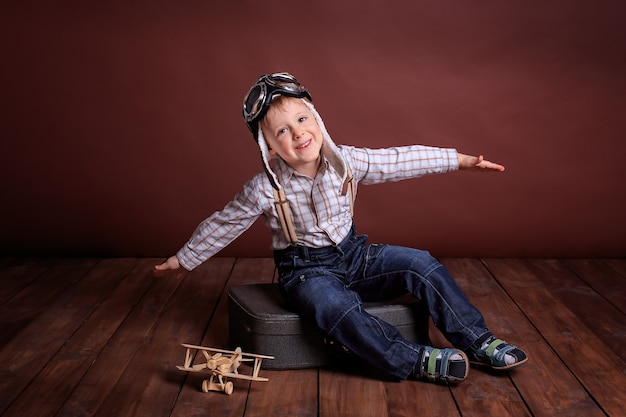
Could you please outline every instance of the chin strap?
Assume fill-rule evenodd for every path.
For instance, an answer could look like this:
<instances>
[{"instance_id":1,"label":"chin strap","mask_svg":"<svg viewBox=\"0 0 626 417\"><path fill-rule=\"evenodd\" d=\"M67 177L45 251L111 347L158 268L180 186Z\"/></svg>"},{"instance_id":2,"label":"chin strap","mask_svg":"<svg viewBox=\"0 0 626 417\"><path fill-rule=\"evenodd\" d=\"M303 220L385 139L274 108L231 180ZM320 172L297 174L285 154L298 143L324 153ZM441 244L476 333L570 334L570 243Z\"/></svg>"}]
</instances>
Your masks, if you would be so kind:
<instances>
[{"instance_id":1,"label":"chin strap","mask_svg":"<svg viewBox=\"0 0 626 417\"><path fill-rule=\"evenodd\" d=\"M298 242L292 218L290 207L282 186L280 189L273 188L275 204L281 227L288 241L292 244L297 244ZM351 216L354 216L354 179L350 168L346 165L347 173L346 179L342 186L341 195L344 196L349 192L350 196L350 206ZM273 184L272 178L269 179Z\"/></svg>"}]
</instances>

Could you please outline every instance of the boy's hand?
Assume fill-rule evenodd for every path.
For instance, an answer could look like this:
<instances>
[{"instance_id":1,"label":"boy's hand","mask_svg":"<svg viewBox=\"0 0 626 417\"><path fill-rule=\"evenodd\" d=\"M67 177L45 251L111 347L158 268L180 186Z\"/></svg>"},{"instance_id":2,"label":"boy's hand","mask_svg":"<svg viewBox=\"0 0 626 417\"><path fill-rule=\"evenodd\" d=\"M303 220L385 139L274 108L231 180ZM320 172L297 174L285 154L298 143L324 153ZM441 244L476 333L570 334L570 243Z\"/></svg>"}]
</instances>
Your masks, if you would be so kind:
<instances>
[{"instance_id":1,"label":"boy's hand","mask_svg":"<svg viewBox=\"0 0 626 417\"><path fill-rule=\"evenodd\" d=\"M501 165L485 160L482 155L477 157L458 153L458 157L459 167L460 170L487 171L504 171L505 167Z\"/></svg>"},{"instance_id":2,"label":"boy's hand","mask_svg":"<svg viewBox=\"0 0 626 417\"><path fill-rule=\"evenodd\" d=\"M161 271L172 269L177 269L181 266L176 256L173 256L169 258L166 261L159 265L156 265L155 268L156 270Z\"/></svg>"}]
</instances>

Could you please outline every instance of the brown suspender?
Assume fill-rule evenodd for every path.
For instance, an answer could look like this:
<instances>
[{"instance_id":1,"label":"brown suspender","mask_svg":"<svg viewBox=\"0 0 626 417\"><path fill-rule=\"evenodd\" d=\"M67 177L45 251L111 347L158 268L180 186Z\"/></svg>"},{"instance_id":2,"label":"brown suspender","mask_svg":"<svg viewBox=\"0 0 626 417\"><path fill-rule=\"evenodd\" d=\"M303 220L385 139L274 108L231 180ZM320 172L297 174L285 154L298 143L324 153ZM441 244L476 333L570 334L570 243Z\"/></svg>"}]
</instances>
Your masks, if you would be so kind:
<instances>
[{"instance_id":1,"label":"brown suspender","mask_svg":"<svg viewBox=\"0 0 626 417\"><path fill-rule=\"evenodd\" d=\"M281 227L286 237L289 242L295 244L297 240L295 229L293 225L289 203L285 196L284 189L280 187L280 190L273 189L275 201L276 208L278 215Z\"/></svg>"}]
</instances>

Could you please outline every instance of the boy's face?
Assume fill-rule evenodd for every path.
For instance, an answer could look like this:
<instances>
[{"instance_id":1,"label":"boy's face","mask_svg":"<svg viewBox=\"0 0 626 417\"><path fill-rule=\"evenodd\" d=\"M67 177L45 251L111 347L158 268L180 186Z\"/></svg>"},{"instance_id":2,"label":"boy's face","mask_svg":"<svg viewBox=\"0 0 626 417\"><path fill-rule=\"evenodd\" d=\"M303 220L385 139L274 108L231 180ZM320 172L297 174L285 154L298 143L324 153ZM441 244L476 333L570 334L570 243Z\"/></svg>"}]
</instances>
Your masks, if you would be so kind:
<instances>
[{"instance_id":1,"label":"boy's face","mask_svg":"<svg viewBox=\"0 0 626 417\"><path fill-rule=\"evenodd\" d=\"M261 124L263 134L270 149L270 154L279 156L290 166L298 172L314 178L319 165L321 148L323 143L323 134L310 110L301 99L285 98L277 105L271 106Z\"/></svg>"}]
</instances>

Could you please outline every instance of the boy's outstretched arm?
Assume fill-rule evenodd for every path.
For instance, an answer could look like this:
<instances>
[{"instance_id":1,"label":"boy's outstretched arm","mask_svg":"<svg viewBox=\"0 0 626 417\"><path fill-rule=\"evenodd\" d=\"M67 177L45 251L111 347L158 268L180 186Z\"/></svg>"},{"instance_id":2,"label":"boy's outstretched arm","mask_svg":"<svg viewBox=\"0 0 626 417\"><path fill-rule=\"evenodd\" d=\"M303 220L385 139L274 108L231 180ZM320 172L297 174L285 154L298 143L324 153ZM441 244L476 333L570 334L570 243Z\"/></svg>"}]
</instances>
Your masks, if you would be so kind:
<instances>
[{"instance_id":1,"label":"boy's outstretched arm","mask_svg":"<svg viewBox=\"0 0 626 417\"><path fill-rule=\"evenodd\" d=\"M476 156L466 155L461 153L457 153L458 155L459 169L462 170L487 171L504 171L505 167L501 165L484 159L485 158L481 155L477 157Z\"/></svg>"},{"instance_id":2,"label":"boy's outstretched arm","mask_svg":"<svg viewBox=\"0 0 626 417\"><path fill-rule=\"evenodd\" d=\"M155 265L155 269L161 271L172 269L177 269L181 266L176 256L170 256L166 261L159 265Z\"/></svg>"}]
</instances>

